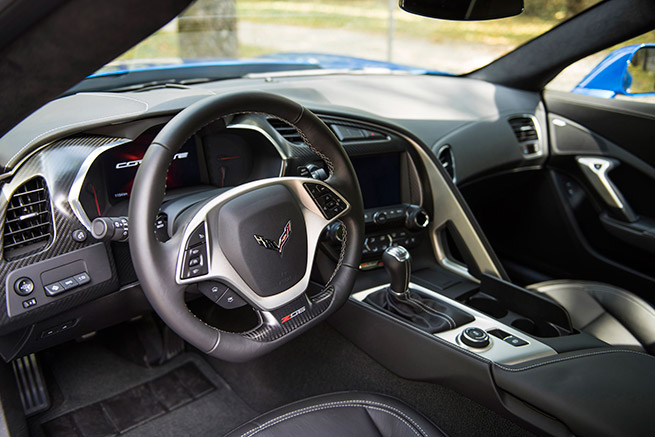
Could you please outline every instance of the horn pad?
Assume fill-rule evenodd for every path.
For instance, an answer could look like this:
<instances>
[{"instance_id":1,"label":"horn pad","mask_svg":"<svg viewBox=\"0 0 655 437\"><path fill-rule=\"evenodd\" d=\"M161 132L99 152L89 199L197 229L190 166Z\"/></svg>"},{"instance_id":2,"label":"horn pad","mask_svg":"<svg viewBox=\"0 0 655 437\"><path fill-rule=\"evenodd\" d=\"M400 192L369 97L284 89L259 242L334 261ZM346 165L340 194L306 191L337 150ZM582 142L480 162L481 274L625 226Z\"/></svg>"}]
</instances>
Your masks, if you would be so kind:
<instances>
[{"instance_id":1,"label":"horn pad","mask_svg":"<svg viewBox=\"0 0 655 437\"><path fill-rule=\"evenodd\" d=\"M274 185L257 189L239 196L225 203L218 212L218 241L221 249L232 266L254 292L263 297L274 295L288 289L301 280L305 273L307 262L307 241L304 217L294 194L284 185Z\"/></svg>"}]
</instances>

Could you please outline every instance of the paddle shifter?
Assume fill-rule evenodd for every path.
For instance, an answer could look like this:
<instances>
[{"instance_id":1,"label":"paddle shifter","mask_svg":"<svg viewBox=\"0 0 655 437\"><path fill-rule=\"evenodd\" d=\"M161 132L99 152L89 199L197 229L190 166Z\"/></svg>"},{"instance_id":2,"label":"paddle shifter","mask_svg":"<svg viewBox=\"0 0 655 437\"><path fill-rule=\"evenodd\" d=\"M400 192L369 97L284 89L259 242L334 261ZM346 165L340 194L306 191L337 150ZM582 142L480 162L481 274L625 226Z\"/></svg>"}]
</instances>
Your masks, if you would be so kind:
<instances>
[{"instance_id":1,"label":"paddle shifter","mask_svg":"<svg viewBox=\"0 0 655 437\"><path fill-rule=\"evenodd\" d=\"M398 296L400 296L408 292L411 274L411 256L407 250L402 246L392 246L386 249L382 257L383 264L386 271L390 278L390 284L389 291Z\"/></svg>"},{"instance_id":2,"label":"paddle shifter","mask_svg":"<svg viewBox=\"0 0 655 437\"><path fill-rule=\"evenodd\" d=\"M367 296L364 301L386 312L427 332L434 333L453 329L473 321L473 317L465 312L441 300L409 288L411 273L411 257L407 249L401 246L392 246L387 248L382 257L383 264L390 278L390 285Z\"/></svg>"}]
</instances>

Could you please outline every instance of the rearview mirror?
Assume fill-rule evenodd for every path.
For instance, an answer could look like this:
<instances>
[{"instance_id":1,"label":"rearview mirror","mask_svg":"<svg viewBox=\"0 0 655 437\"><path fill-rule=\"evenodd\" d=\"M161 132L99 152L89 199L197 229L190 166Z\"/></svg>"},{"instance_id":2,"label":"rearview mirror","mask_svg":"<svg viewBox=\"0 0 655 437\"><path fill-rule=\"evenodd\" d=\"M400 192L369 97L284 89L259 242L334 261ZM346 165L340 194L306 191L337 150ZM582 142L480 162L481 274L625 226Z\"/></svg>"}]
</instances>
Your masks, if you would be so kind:
<instances>
[{"instance_id":1,"label":"rearview mirror","mask_svg":"<svg viewBox=\"0 0 655 437\"><path fill-rule=\"evenodd\" d=\"M655 93L655 47L646 46L639 49L635 52L629 62L623 80L623 85L625 93L629 95L638 94L648 94Z\"/></svg>"},{"instance_id":2,"label":"rearview mirror","mask_svg":"<svg viewBox=\"0 0 655 437\"><path fill-rule=\"evenodd\" d=\"M520 14L524 8L523 0L399 0L399 5L401 9L414 14L434 18L463 21L476 20L486 20L504 18Z\"/></svg>"}]
</instances>

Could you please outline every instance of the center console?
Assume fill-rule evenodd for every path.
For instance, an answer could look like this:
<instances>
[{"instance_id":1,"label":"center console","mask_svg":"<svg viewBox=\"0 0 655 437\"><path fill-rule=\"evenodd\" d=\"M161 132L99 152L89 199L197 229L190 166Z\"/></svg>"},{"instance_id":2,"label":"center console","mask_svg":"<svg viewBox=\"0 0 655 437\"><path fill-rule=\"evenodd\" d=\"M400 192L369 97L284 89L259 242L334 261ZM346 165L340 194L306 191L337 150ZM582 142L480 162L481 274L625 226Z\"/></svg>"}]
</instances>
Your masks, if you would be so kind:
<instances>
[{"instance_id":1,"label":"center console","mask_svg":"<svg viewBox=\"0 0 655 437\"><path fill-rule=\"evenodd\" d=\"M535 336L533 326L548 326L554 331L563 335L572 332L567 315L558 305L533 294L526 298L516 298L518 291L510 285L486 276L479 289L469 289L454 300L427 287L411 282L411 255L403 246L392 246L384 251L382 261L388 276L388 285L386 284L356 292L351 297L356 301L369 306L402 323L410 325L417 329L493 362L505 364L513 364L558 354L555 350ZM494 311L488 311L490 304L480 305L478 310L469 304L482 301L495 303ZM492 316L500 314L499 308L507 305L522 313L506 310L500 320ZM549 336L553 333L542 328ZM525 326L533 332L525 332ZM489 295L479 291L484 289ZM525 306L525 311L521 311L521 306Z\"/></svg>"}]
</instances>

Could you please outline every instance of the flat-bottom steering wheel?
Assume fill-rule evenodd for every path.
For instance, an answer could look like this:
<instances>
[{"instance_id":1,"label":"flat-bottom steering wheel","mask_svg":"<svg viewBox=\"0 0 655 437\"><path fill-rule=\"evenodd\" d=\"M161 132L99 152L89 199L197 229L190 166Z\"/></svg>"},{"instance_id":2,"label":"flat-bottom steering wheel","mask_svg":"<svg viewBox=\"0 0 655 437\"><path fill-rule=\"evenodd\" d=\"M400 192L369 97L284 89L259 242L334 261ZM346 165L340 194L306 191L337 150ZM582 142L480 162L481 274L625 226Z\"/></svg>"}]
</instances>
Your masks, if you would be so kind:
<instances>
[{"instance_id":1,"label":"flat-bottom steering wheel","mask_svg":"<svg viewBox=\"0 0 655 437\"><path fill-rule=\"evenodd\" d=\"M266 353L314 325L345 303L352 289L361 255L364 228L362 197L354 169L344 149L328 127L316 116L299 104L279 96L257 92L245 92L206 98L190 106L171 119L156 137L144 156L135 180L129 205L130 249L135 269L142 288L152 306L166 324L185 340L210 355L229 361L244 361ZM330 176L326 181L297 177L270 178L243 184L191 208L183 218L176 221L172 237L164 243L156 239L153 226L165 195L167 171L179 149L194 133L215 120L241 114L260 114L284 121L296 129L309 149L325 162ZM217 293L223 293L220 283L236 292L258 313L260 322L256 329L241 333L226 332L203 322L187 308L184 297L185 289L195 283ZM339 259L333 274L320 293L306 294L320 236L325 227L336 220L343 222L344 236Z\"/></svg>"}]
</instances>

